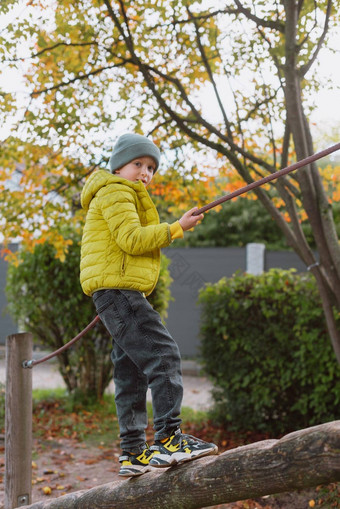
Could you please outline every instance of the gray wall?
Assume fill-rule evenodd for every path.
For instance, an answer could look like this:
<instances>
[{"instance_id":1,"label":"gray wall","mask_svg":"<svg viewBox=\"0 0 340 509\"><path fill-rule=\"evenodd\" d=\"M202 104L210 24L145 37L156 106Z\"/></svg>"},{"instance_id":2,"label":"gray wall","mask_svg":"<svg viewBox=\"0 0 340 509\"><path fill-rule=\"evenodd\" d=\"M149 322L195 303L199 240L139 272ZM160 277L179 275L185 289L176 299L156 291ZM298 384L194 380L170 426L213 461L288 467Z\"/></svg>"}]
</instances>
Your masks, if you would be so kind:
<instances>
[{"instance_id":1,"label":"gray wall","mask_svg":"<svg viewBox=\"0 0 340 509\"><path fill-rule=\"evenodd\" d=\"M207 282L214 283L225 276L230 277L237 271L245 272L246 268L246 248L168 248L163 250L167 257L171 259L170 270L173 280L171 291L174 300L170 302L167 323L167 327L179 346L183 358L191 358L197 356L199 348L199 329L200 313L197 301L199 289ZM15 333L19 330L5 310L7 302L4 291L7 271L7 264L0 257L0 306L1 314L0 319L1 327L0 344L4 344L7 335ZM286 269L294 267L300 272L307 270L295 253L287 252L265 252L264 263L264 270L276 267Z\"/></svg>"},{"instance_id":2,"label":"gray wall","mask_svg":"<svg viewBox=\"0 0 340 509\"><path fill-rule=\"evenodd\" d=\"M194 357L199 353L199 333L200 311L197 304L198 292L205 282L214 283L225 276L230 277L238 270L242 272L246 271L246 248L169 248L162 251L171 259L170 273L174 281L171 286L171 291L174 301L170 301L167 323L167 327L179 346L182 356L187 358ZM299 273L307 269L294 252L265 252L264 269L277 268L287 269L295 267Z\"/></svg>"}]
</instances>

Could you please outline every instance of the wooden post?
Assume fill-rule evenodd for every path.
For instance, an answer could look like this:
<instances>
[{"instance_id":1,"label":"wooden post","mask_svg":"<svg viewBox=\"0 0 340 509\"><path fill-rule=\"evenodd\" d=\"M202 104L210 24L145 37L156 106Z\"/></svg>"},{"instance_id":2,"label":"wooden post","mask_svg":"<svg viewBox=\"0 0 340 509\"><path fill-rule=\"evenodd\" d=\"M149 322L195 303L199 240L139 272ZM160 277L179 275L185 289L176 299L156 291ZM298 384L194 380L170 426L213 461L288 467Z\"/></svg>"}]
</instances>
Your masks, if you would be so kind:
<instances>
[{"instance_id":1,"label":"wooden post","mask_svg":"<svg viewBox=\"0 0 340 509\"><path fill-rule=\"evenodd\" d=\"M31 504L32 491L32 369L23 369L22 364L24 360L28 360L32 358L33 341L31 333L19 333L7 337L6 346L6 387L5 420L5 509L11 509Z\"/></svg>"}]
</instances>

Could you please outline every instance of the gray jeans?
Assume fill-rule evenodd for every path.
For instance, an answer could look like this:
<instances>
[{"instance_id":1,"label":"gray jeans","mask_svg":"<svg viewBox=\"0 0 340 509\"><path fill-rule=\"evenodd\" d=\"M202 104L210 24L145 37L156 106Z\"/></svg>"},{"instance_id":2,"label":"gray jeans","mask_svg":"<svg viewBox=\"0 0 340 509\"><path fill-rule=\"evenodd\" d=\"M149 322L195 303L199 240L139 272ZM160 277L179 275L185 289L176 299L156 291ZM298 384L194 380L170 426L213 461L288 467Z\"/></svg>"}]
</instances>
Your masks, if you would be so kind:
<instances>
[{"instance_id":1,"label":"gray jeans","mask_svg":"<svg viewBox=\"0 0 340 509\"><path fill-rule=\"evenodd\" d=\"M147 426L146 395L149 386L151 390L155 436L156 441L165 438L181 425L181 421L179 417L183 394L180 354L177 345L161 321L160 316L152 307L144 296L139 291L121 290L101 290L94 293L93 300L101 320L113 338L112 360L114 364L115 402L120 430L121 446L124 451L137 452L142 450L145 443L145 430Z\"/></svg>"}]
</instances>

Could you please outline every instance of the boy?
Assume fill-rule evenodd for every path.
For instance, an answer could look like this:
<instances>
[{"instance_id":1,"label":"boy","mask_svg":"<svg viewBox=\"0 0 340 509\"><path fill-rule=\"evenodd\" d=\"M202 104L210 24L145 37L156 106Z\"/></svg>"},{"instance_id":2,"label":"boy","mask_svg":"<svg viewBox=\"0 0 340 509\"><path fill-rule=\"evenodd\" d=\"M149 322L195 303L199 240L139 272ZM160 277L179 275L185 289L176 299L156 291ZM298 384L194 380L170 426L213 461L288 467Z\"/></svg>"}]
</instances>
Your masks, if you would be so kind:
<instances>
[{"instance_id":1,"label":"boy","mask_svg":"<svg viewBox=\"0 0 340 509\"><path fill-rule=\"evenodd\" d=\"M203 215L193 216L194 208L185 213L180 220L172 224L160 223L157 211L146 189L158 168L160 153L156 145L146 137L135 134L125 134L120 137L114 147L110 160L111 173L101 169L92 174L86 182L81 197L82 206L87 212L82 241L81 258L81 284L85 294L92 296L97 312L113 339L112 360L114 364L115 397L122 449L120 475L130 477L140 475L154 467L166 467L203 456L217 453L217 446L181 433L180 411L183 393L179 348L162 323L159 315L144 298L152 292L158 280L160 265L160 248L166 247L176 238L183 237L183 232L192 228L202 219ZM145 430L147 426L146 397L148 386L151 390L154 421L155 443L150 449L145 441Z\"/></svg>"}]
</instances>

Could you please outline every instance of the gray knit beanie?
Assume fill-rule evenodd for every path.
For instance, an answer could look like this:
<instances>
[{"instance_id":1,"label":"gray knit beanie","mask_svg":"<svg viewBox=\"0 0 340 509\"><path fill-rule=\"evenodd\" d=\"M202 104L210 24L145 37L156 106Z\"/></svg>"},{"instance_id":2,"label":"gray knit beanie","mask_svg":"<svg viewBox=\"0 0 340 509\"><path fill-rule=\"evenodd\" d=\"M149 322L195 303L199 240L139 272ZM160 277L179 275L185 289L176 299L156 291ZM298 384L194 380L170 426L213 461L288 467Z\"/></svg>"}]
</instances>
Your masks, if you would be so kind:
<instances>
[{"instance_id":1,"label":"gray knit beanie","mask_svg":"<svg viewBox=\"0 0 340 509\"><path fill-rule=\"evenodd\" d=\"M155 172L158 169L160 157L160 152L157 146L149 139L143 136L136 134L123 134L117 141L112 152L109 163L111 172L113 173L131 161L140 157L148 156L154 159L156 166Z\"/></svg>"}]
</instances>

